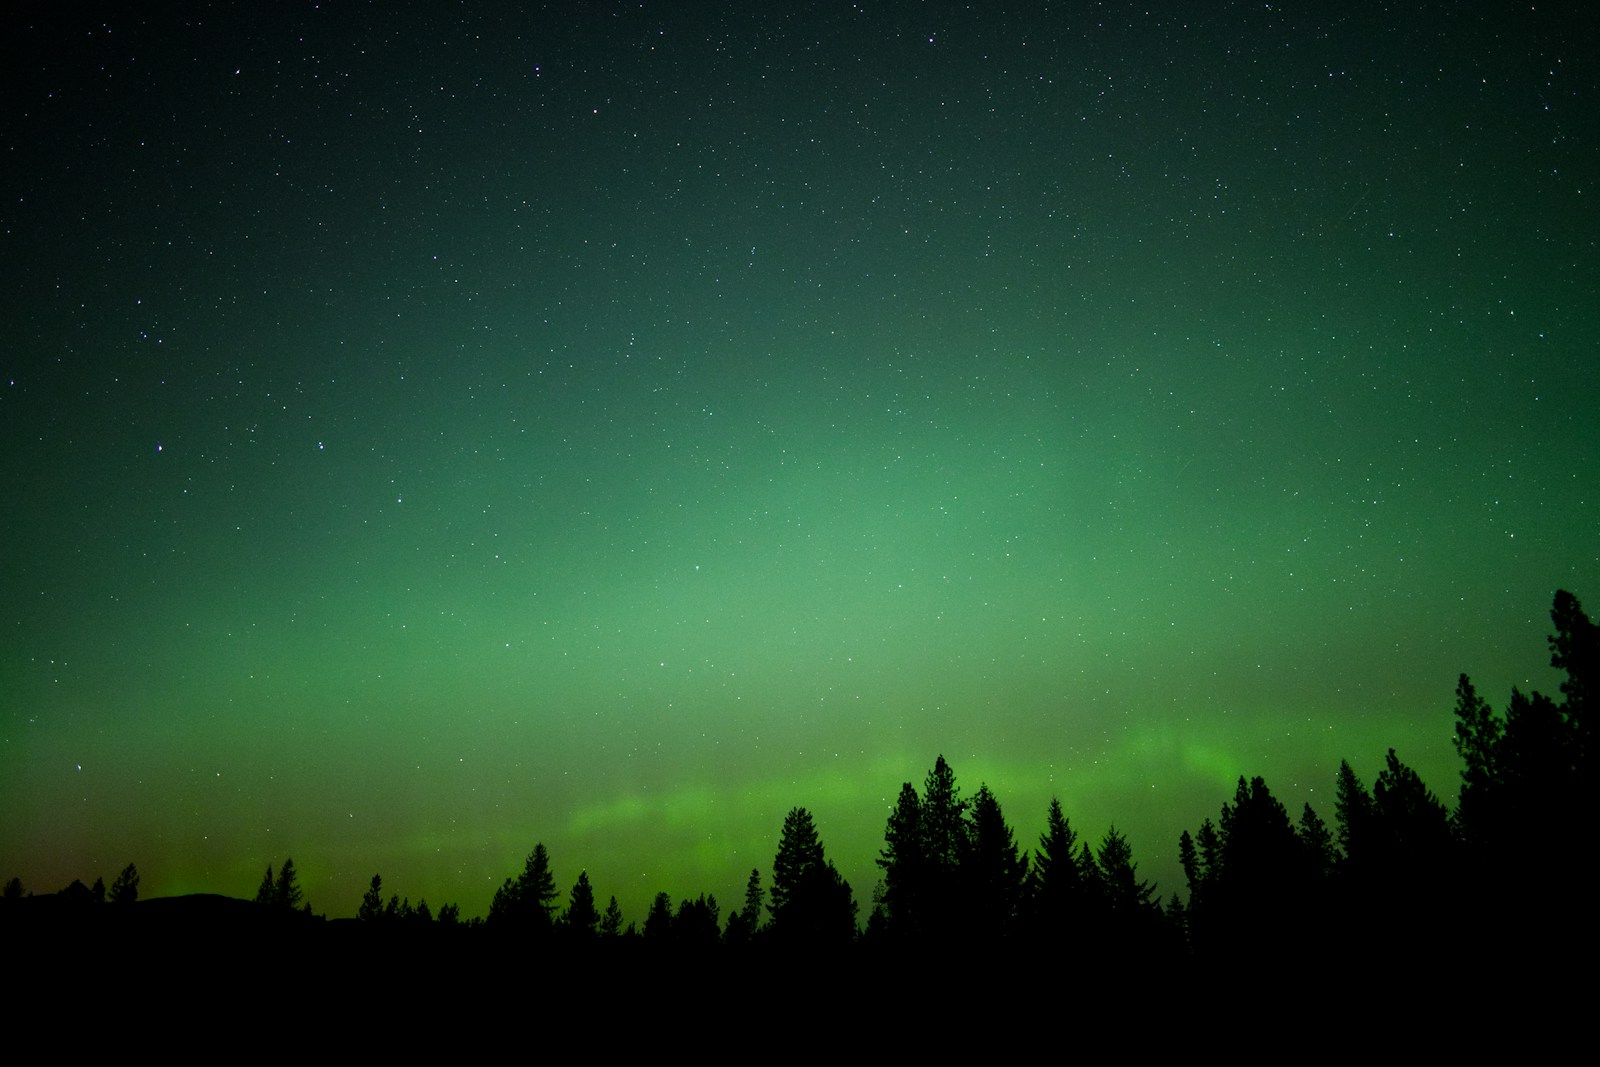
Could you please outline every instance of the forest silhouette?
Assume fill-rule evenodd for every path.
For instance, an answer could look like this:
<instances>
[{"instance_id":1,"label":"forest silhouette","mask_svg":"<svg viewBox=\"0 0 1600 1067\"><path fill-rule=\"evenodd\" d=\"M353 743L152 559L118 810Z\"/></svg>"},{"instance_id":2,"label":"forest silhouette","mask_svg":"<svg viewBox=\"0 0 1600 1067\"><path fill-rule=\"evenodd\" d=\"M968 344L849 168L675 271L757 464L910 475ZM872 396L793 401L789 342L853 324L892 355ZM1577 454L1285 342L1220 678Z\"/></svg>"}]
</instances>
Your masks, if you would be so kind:
<instances>
[{"instance_id":1,"label":"forest silhouette","mask_svg":"<svg viewBox=\"0 0 1600 1067\"><path fill-rule=\"evenodd\" d=\"M131 863L114 879L35 896L14 876L0 898L0 929L13 952L109 946L154 954L234 944L247 952L362 953L369 957L515 969L536 949L545 958L604 970L624 961L678 968L686 961L814 960L991 961L1050 959L1071 961L1081 981L1132 974L1302 973L1310 967L1327 976L1386 973L1397 983L1415 967L1525 970L1552 944L1587 952L1595 931L1589 910L1557 900L1555 865L1593 812L1589 788L1598 633L1574 595L1560 590L1551 610L1550 663L1565 674L1558 698L1513 690L1503 713L1493 710L1463 673L1455 692L1455 745L1463 764L1452 808L1390 749L1375 782L1364 783L1345 761L1335 771L1336 803L1330 814L1306 806L1294 819L1261 777L1239 778L1233 797L1175 843L1187 886L1162 898L1140 872L1128 841L1113 826L1097 842L1082 838L1058 800L1051 801L1036 847L1020 846L997 795L984 783L968 795L942 755L920 785L904 783L885 826L877 886L863 899L829 860L809 810L795 806L783 821L770 871L751 869L743 899L726 911L710 893L677 900L659 892L646 915L626 920L613 895L604 903L585 870L565 893L555 883L549 853L541 842L495 892L484 917L463 919L460 906L390 895L376 873L354 919L325 919L304 898L292 857L268 868L253 901L210 895L140 901L138 869Z\"/></svg>"}]
</instances>

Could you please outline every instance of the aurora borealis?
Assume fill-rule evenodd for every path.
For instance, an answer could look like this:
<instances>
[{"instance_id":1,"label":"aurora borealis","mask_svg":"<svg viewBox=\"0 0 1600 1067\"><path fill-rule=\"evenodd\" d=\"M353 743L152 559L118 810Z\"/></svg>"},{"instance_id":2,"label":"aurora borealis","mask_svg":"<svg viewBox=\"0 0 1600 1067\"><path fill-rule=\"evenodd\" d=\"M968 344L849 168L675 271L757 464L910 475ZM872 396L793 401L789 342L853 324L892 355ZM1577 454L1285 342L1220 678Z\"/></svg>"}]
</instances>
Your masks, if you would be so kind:
<instances>
[{"instance_id":1,"label":"aurora borealis","mask_svg":"<svg viewBox=\"0 0 1600 1067\"><path fill-rule=\"evenodd\" d=\"M1339 759L1371 780L1389 746L1453 800L1452 687L1463 670L1498 708L1512 685L1554 691L1544 643L1556 587L1600 606L1596 70L1589 24L1559 5L1481 15L1445 5L1358 16L1328 4L1237 4L1185 15L1176 5L831 3L770 13L742 5L594 4L406 10L338 3L28 10L5 35L0 155L0 371L0 872L42 892L138 863L146 893L252 893L265 865L292 855L315 909L349 916L374 871L396 892L482 915L497 884L542 840L564 894L581 868L635 920L657 890L737 901L751 866L768 871L786 810L804 805L866 911L889 805L944 753L968 794L987 781L1025 847L1035 844L1052 794L1087 839L1117 824L1162 896L1181 889L1174 842L1258 773L1296 814L1307 799L1329 820Z\"/></svg>"}]
</instances>

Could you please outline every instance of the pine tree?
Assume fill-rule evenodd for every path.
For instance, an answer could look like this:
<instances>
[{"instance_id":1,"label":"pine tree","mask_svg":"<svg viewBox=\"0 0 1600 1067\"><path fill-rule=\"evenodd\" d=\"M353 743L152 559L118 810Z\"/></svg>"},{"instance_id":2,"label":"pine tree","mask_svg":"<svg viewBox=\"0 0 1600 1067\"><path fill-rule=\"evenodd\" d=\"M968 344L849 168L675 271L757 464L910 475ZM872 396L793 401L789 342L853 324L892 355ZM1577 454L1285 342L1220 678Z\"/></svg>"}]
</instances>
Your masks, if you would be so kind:
<instances>
[{"instance_id":1,"label":"pine tree","mask_svg":"<svg viewBox=\"0 0 1600 1067\"><path fill-rule=\"evenodd\" d=\"M257 904L270 907L276 903L276 889L273 868L269 862L262 882L254 899Z\"/></svg>"},{"instance_id":2,"label":"pine tree","mask_svg":"<svg viewBox=\"0 0 1600 1067\"><path fill-rule=\"evenodd\" d=\"M1562 711L1572 729L1578 764L1586 768L1593 726L1587 711L1592 701L1600 667L1600 629L1588 618L1576 597L1566 590L1557 590L1550 615L1557 632L1548 639L1551 652L1551 666L1565 672L1568 678L1559 687L1566 699Z\"/></svg>"},{"instance_id":3,"label":"pine tree","mask_svg":"<svg viewBox=\"0 0 1600 1067\"><path fill-rule=\"evenodd\" d=\"M552 928L559 895L550 869L548 851L539 842L525 860L523 871L514 879L508 877L495 894L489 910L488 920L491 924L511 926L531 930L548 930Z\"/></svg>"},{"instance_id":4,"label":"pine tree","mask_svg":"<svg viewBox=\"0 0 1600 1067\"><path fill-rule=\"evenodd\" d=\"M1347 761L1341 761L1336 786L1336 816L1337 838L1346 864L1358 870L1363 866L1367 852L1375 845L1372 839L1374 814L1372 798Z\"/></svg>"},{"instance_id":5,"label":"pine tree","mask_svg":"<svg viewBox=\"0 0 1600 1067\"><path fill-rule=\"evenodd\" d=\"M581 872L571 891L569 905L563 921L567 927L582 937L594 937L601 917L595 906L594 894L585 870Z\"/></svg>"},{"instance_id":6,"label":"pine tree","mask_svg":"<svg viewBox=\"0 0 1600 1067\"><path fill-rule=\"evenodd\" d=\"M921 806L921 821L924 856L936 877L949 878L959 865L966 850L968 827L966 819L968 804L961 799L953 771L941 754L926 779Z\"/></svg>"},{"instance_id":7,"label":"pine tree","mask_svg":"<svg viewBox=\"0 0 1600 1067\"><path fill-rule=\"evenodd\" d=\"M975 795L971 807L970 843L962 867L962 878L968 893L966 899L969 929L981 940L993 940L1010 934L1019 918L1022 889L1027 873L1026 858L1019 855L1013 832L1006 822L999 801L985 783Z\"/></svg>"},{"instance_id":8,"label":"pine tree","mask_svg":"<svg viewBox=\"0 0 1600 1067\"><path fill-rule=\"evenodd\" d=\"M720 909L713 894L703 894L694 900L684 899L680 904L672 921L671 934L673 941L682 948L697 951L709 950L718 944L720 939Z\"/></svg>"},{"instance_id":9,"label":"pine tree","mask_svg":"<svg viewBox=\"0 0 1600 1067\"><path fill-rule=\"evenodd\" d=\"M1399 760L1394 749L1387 752L1385 769L1380 773L1372 793L1372 807L1382 828L1384 845L1392 861L1414 868L1442 863L1451 845L1449 814L1443 804L1427 788L1418 774Z\"/></svg>"},{"instance_id":10,"label":"pine tree","mask_svg":"<svg viewBox=\"0 0 1600 1067\"><path fill-rule=\"evenodd\" d=\"M530 922L543 926L550 926L558 898L558 893L550 867L548 852L541 841L526 859L524 869L517 883L519 898Z\"/></svg>"},{"instance_id":11,"label":"pine tree","mask_svg":"<svg viewBox=\"0 0 1600 1067\"><path fill-rule=\"evenodd\" d=\"M670 895L663 891L657 894L653 901L644 923L642 934L647 942L664 944L670 940L673 926L673 914Z\"/></svg>"},{"instance_id":12,"label":"pine tree","mask_svg":"<svg viewBox=\"0 0 1600 1067\"><path fill-rule=\"evenodd\" d=\"M1113 912L1128 915L1148 911L1152 906L1153 884L1137 878L1137 867L1132 858L1132 851L1125 837L1112 826L1108 831L1098 852L1098 864L1105 902Z\"/></svg>"},{"instance_id":13,"label":"pine tree","mask_svg":"<svg viewBox=\"0 0 1600 1067\"><path fill-rule=\"evenodd\" d=\"M1242 775L1238 781L1234 803L1223 805L1219 819L1222 864L1217 876L1218 884L1228 884L1231 893L1243 893L1252 898L1280 898L1290 889L1284 883L1294 881L1303 853L1285 808L1272 794L1262 778L1257 776L1247 783Z\"/></svg>"},{"instance_id":14,"label":"pine tree","mask_svg":"<svg viewBox=\"0 0 1600 1067\"><path fill-rule=\"evenodd\" d=\"M1303 849L1308 872L1315 881L1325 880L1331 874L1337 859L1332 833L1310 804L1305 803L1297 832L1297 837Z\"/></svg>"},{"instance_id":15,"label":"pine tree","mask_svg":"<svg viewBox=\"0 0 1600 1067\"><path fill-rule=\"evenodd\" d=\"M759 931L761 924L761 913L764 895L759 868L753 868L747 880L743 909L740 913L746 925L747 933L752 936Z\"/></svg>"},{"instance_id":16,"label":"pine tree","mask_svg":"<svg viewBox=\"0 0 1600 1067\"><path fill-rule=\"evenodd\" d=\"M110 888L109 897L111 904L130 905L137 901L139 892L140 876L134 863L129 863L117 877Z\"/></svg>"},{"instance_id":17,"label":"pine tree","mask_svg":"<svg viewBox=\"0 0 1600 1067\"><path fill-rule=\"evenodd\" d=\"M280 869L273 895L273 904L279 910L287 912L300 908L303 902L303 893L298 884L298 877L292 858L286 858Z\"/></svg>"},{"instance_id":18,"label":"pine tree","mask_svg":"<svg viewBox=\"0 0 1600 1067\"><path fill-rule=\"evenodd\" d=\"M775 860L769 907L771 913L770 936L793 946L813 947L838 944L855 937L857 907L848 884L826 858L810 814L803 808L794 808L786 818Z\"/></svg>"},{"instance_id":19,"label":"pine tree","mask_svg":"<svg viewBox=\"0 0 1600 1067\"><path fill-rule=\"evenodd\" d=\"M811 867L821 865L824 860L823 848L819 840L811 815L805 808L792 808L786 817L774 863L769 908L774 926L781 924L800 887L803 878Z\"/></svg>"},{"instance_id":20,"label":"pine tree","mask_svg":"<svg viewBox=\"0 0 1600 1067\"><path fill-rule=\"evenodd\" d=\"M620 936L623 928L623 916L616 897L612 894L600 923L599 932L603 937L612 938Z\"/></svg>"},{"instance_id":21,"label":"pine tree","mask_svg":"<svg viewBox=\"0 0 1600 1067\"><path fill-rule=\"evenodd\" d=\"M1184 830L1180 833L1179 846L1180 867L1184 872L1189 891L1191 908L1205 893L1205 872L1200 862L1194 841L1188 831Z\"/></svg>"},{"instance_id":22,"label":"pine tree","mask_svg":"<svg viewBox=\"0 0 1600 1067\"><path fill-rule=\"evenodd\" d=\"M374 874L358 908L357 919L366 922L374 922L383 918L383 900L381 892L381 878L380 874Z\"/></svg>"},{"instance_id":23,"label":"pine tree","mask_svg":"<svg viewBox=\"0 0 1600 1067\"><path fill-rule=\"evenodd\" d=\"M1050 896L1072 896L1082 891L1082 873L1078 867L1076 852L1078 835L1071 827L1058 798L1052 797L1047 814L1047 828L1041 836L1034 864L1041 891Z\"/></svg>"},{"instance_id":24,"label":"pine tree","mask_svg":"<svg viewBox=\"0 0 1600 1067\"><path fill-rule=\"evenodd\" d=\"M885 832L885 847L875 863L885 871L878 905L884 913L883 927L891 934L902 937L914 936L922 920L919 911L920 898L924 895L927 869L921 818L921 801L913 785L907 781L902 787L896 806L889 816Z\"/></svg>"}]
</instances>

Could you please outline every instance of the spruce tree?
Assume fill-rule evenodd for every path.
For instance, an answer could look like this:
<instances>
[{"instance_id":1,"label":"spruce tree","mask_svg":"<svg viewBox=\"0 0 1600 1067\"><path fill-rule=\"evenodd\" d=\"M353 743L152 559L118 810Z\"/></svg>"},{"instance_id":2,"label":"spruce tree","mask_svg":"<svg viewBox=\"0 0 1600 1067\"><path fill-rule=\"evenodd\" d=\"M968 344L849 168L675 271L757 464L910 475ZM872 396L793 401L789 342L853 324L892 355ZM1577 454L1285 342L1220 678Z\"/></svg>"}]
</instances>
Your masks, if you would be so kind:
<instances>
[{"instance_id":1,"label":"spruce tree","mask_svg":"<svg viewBox=\"0 0 1600 1067\"><path fill-rule=\"evenodd\" d=\"M616 897L612 894L600 923L599 931L602 937L611 938L620 936L623 929L623 916Z\"/></svg>"},{"instance_id":2,"label":"spruce tree","mask_svg":"<svg viewBox=\"0 0 1600 1067\"><path fill-rule=\"evenodd\" d=\"M381 891L381 875L374 873L368 888L364 894L356 916L359 920L367 922L374 922L383 918L383 901Z\"/></svg>"},{"instance_id":3,"label":"spruce tree","mask_svg":"<svg viewBox=\"0 0 1600 1067\"><path fill-rule=\"evenodd\" d=\"M129 863L113 882L109 892L109 899L112 904L133 904L138 900L140 877L136 867L133 863Z\"/></svg>"},{"instance_id":4,"label":"spruce tree","mask_svg":"<svg viewBox=\"0 0 1600 1067\"><path fill-rule=\"evenodd\" d=\"M774 927L781 925L791 904L795 901L804 877L812 867L821 865L824 860L823 848L819 840L811 815L806 809L797 807L790 810L785 820L773 868L773 878L768 905Z\"/></svg>"},{"instance_id":5,"label":"spruce tree","mask_svg":"<svg viewBox=\"0 0 1600 1067\"><path fill-rule=\"evenodd\" d=\"M565 926L581 937L593 937L602 918L596 908L593 890L585 871L581 871L570 893L569 905L564 917Z\"/></svg>"},{"instance_id":6,"label":"spruce tree","mask_svg":"<svg viewBox=\"0 0 1600 1067\"><path fill-rule=\"evenodd\" d=\"M896 806L889 816L885 832L885 847L876 862L884 871L882 890L878 904L884 915L883 926L892 936L913 937L920 922L919 901L924 894L927 868L921 818L921 801L913 785L907 781L902 787Z\"/></svg>"},{"instance_id":7,"label":"spruce tree","mask_svg":"<svg viewBox=\"0 0 1600 1067\"><path fill-rule=\"evenodd\" d=\"M282 911L293 911L301 907L303 900L303 893L298 884L298 877L292 858L286 858L280 869L273 895L273 902L276 908Z\"/></svg>"}]
</instances>

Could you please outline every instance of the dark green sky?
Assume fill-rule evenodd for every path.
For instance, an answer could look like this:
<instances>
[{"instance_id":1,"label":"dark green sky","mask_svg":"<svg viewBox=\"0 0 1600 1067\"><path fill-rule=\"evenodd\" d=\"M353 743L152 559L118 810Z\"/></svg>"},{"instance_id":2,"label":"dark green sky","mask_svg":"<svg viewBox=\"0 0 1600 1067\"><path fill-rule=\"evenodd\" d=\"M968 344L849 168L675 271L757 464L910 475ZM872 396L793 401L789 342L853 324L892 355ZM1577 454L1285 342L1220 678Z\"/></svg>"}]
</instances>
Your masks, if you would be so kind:
<instances>
[{"instance_id":1,"label":"dark green sky","mask_svg":"<svg viewBox=\"0 0 1600 1067\"><path fill-rule=\"evenodd\" d=\"M1188 21L1165 6L830 4L774 14L732 5L562 5L506 17L337 3L28 13L6 35L0 142L0 448L0 871L42 891L139 863L146 893L253 891L265 864L293 855L317 910L350 915L374 870L397 892L479 912L541 839L564 889L582 868L636 920L656 890L736 901L752 865L768 871L785 811L805 805L865 906L890 803L945 753L968 794L986 780L1029 845L1054 793L1086 838L1121 828L1164 895L1179 887L1175 839L1229 799L1237 776L1262 774L1294 812L1308 799L1328 818L1340 758L1371 779L1390 745L1453 799L1452 686L1463 669L1497 705L1512 684L1554 690L1543 643L1554 589L1600 598L1596 72L1589 24L1555 7L1468 16L1447 5L1352 17L1337 4L1234 4Z\"/></svg>"}]
</instances>

